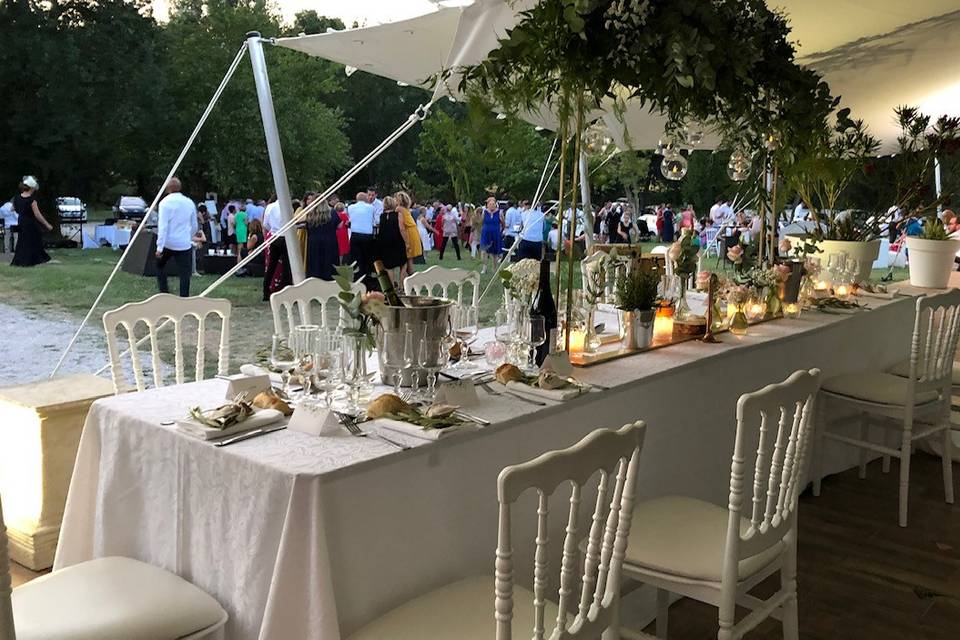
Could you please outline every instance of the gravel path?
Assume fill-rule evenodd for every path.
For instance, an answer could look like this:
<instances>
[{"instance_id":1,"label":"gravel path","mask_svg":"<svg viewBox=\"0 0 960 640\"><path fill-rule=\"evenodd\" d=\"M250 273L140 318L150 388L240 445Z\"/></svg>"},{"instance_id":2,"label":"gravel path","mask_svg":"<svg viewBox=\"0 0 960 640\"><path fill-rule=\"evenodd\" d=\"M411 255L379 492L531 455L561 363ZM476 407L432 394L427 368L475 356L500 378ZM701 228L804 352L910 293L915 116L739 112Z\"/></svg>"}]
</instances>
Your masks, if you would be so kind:
<instances>
[{"instance_id":1,"label":"gravel path","mask_svg":"<svg viewBox=\"0 0 960 640\"><path fill-rule=\"evenodd\" d=\"M0 326L4 327L0 339L0 362L6 363L0 370L0 387L46 379L49 375L79 324L78 320L64 313L24 310L0 303ZM102 325L98 324L86 327L61 369L59 374L82 373L92 373L109 362Z\"/></svg>"}]
</instances>

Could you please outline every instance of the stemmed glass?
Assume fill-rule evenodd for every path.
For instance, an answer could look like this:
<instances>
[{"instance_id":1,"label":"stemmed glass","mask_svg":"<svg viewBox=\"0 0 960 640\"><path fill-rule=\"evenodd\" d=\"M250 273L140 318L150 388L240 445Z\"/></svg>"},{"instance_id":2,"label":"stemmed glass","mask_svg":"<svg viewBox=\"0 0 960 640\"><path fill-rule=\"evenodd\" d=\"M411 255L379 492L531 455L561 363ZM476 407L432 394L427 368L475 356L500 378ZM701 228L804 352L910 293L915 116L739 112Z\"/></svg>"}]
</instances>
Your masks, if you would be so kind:
<instances>
[{"instance_id":1,"label":"stemmed glass","mask_svg":"<svg viewBox=\"0 0 960 640\"><path fill-rule=\"evenodd\" d=\"M520 329L520 335L526 349L526 366L529 371L534 371L537 369L534 357L534 350L546 342L546 334L544 317L537 315L531 315L526 323Z\"/></svg>"},{"instance_id":2,"label":"stemmed glass","mask_svg":"<svg viewBox=\"0 0 960 640\"><path fill-rule=\"evenodd\" d=\"M306 400L310 398L314 377L316 373L316 362L319 343L320 326L316 325L299 325L294 328L293 345L295 365L295 370L300 379L303 388L300 398Z\"/></svg>"},{"instance_id":3,"label":"stemmed glass","mask_svg":"<svg viewBox=\"0 0 960 640\"><path fill-rule=\"evenodd\" d=\"M413 329L407 323L403 329L383 332L381 345L384 365L394 370L392 375L394 394L399 396L404 372L409 370L413 365L416 357L413 353Z\"/></svg>"},{"instance_id":4,"label":"stemmed glass","mask_svg":"<svg viewBox=\"0 0 960 640\"><path fill-rule=\"evenodd\" d=\"M272 339L270 362L272 368L280 372L281 380L282 384L280 392L284 397L288 397L288 387L290 375L296 364L294 353L289 345L289 339L283 335L273 334Z\"/></svg>"},{"instance_id":5,"label":"stemmed glass","mask_svg":"<svg viewBox=\"0 0 960 640\"><path fill-rule=\"evenodd\" d=\"M459 369L464 369L469 367L469 359L468 359L470 347L476 339L479 330L478 321L478 309L471 305L469 306L458 306L454 308L454 322L455 336L457 341L461 346L460 353L460 357L454 368Z\"/></svg>"},{"instance_id":6,"label":"stemmed glass","mask_svg":"<svg viewBox=\"0 0 960 640\"><path fill-rule=\"evenodd\" d=\"M325 403L328 408L332 406L334 393L338 387L341 375L341 367L342 351L341 338L336 332L328 331L322 331L319 337L319 345L317 357L317 373L320 387L325 395Z\"/></svg>"},{"instance_id":7,"label":"stemmed glass","mask_svg":"<svg viewBox=\"0 0 960 640\"><path fill-rule=\"evenodd\" d=\"M405 326L405 333L403 351L403 369L410 372L410 383L413 389L413 398L417 399L419 395L419 371L412 371L419 363L419 345L424 339L426 331L426 323L422 322L416 323L407 323Z\"/></svg>"},{"instance_id":8,"label":"stemmed glass","mask_svg":"<svg viewBox=\"0 0 960 640\"><path fill-rule=\"evenodd\" d=\"M436 379L439 372L447 363L449 359L449 350L453 340L452 336L448 335L441 338L425 338L421 340L418 352L418 363L420 367L427 371L427 396L430 402L434 402L436 397Z\"/></svg>"},{"instance_id":9,"label":"stemmed glass","mask_svg":"<svg viewBox=\"0 0 960 640\"><path fill-rule=\"evenodd\" d=\"M518 330L516 316L504 309L496 311L495 318L495 327L494 331L496 341L502 344L505 355L505 361L509 362L512 358L512 353L518 339Z\"/></svg>"}]
</instances>

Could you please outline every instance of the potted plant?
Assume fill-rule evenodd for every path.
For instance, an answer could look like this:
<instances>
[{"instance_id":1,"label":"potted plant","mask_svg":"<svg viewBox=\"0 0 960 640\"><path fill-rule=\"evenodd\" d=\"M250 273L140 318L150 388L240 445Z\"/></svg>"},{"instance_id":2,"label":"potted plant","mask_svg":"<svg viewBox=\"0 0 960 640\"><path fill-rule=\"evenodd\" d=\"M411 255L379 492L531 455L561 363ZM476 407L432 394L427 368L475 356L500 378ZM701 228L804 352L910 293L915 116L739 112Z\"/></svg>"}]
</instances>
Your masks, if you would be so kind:
<instances>
[{"instance_id":1,"label":"potted plant","mask_svg":"<svg viewBox=\"0 0 960 640\"><path fill-rule=\"evenodd\" d=\"M638 267L629 273L621 274L616 281L617 306L620 311L620 318L623 346L629 349L644 349L652 343L660 277L656 272L643 270Z\"/></svg>"},{"instance_id":2,"label":"potted plant","mask_svg":"<svg viewBox=\"0 0 960 640\"><path fill-rule=\"evenodd\" d=\"M793 242L800 244L814 243L824 262L832 255L844 254L860 264L854 280L860 282L868 279L874 262L879 257L880 243L880 229L875 217L855 211L842 211L839 206L841 196L853 178L863 170L867 162L877 151L880 145L878 140L868 132L863 121L850 118L850 109L840 109L836 115L836 121L832 128L826 122L821 130L810 137L809 143L783 171L786 186L797 194L810 211L814 225L807 235L793 236Z\"/></svg>"},{"instance_id":3,"label":"potted plant","mask_svg":"<svg viewBox=\"0 0 960 640\"><path fill-rule=\"evenodd\" d=\"M923 218L922 232L917 236L908 236L906 240L911 286L941 289L947 287L955 256L960 249L960 240L952 238L937 215L939 207L950 202L950 193L932 193L931 188L935 181L935 168L938 161L955 153L960 146L960 118L941 116L931 127L931 117L912 107L897 107L896 113L902 132L898 140L899 151L895 159L896 167L897 206L910 217Z\"/></svg>"}]
</instances>

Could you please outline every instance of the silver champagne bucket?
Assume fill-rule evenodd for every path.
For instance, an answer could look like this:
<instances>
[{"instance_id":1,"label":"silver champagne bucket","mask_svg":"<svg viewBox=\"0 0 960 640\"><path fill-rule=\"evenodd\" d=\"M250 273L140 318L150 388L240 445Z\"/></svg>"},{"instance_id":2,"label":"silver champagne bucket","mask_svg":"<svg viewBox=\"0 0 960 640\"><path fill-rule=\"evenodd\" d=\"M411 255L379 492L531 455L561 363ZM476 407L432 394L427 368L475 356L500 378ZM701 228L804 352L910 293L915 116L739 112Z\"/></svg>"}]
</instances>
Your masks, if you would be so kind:
<instances>
[{"instance_id":1,"label":"silver champagne bucket","mask_svg":"<svg viewBox=\"0 0 960 640\"><path fill-rule=\"evenodd\" d=\"M403 360L403 341L389 341L385 348L390 349L389 357L385 357L384 332L403 331L408 324L416 329L422 324L425 329L421 336L415 331L412 342L414 359L416 362L422 340L437 341L451 333L450 307L454 304L450 299L421 296L401 296L405 307L387 307L387 311L377 331L377 344L378 362L381 380L385 384L392 385L398 368L392 364ZM427 372L417 363L411 368L403 371L401 385L409 387L416 376L421 386L425 386L427 382ZM387 360L391 361L391 367L386 364Z\"/></svg>"}]
</instances>

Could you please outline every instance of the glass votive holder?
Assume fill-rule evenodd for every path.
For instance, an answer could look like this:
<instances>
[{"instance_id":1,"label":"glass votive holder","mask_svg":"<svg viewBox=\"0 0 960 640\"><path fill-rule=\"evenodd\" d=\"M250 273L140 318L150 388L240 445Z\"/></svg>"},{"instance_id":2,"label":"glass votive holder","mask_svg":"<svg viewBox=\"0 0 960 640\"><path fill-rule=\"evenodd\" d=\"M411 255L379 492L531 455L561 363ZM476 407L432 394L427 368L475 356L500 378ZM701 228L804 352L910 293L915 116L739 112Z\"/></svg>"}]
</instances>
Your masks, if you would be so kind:
<instances>
[{"instance_id":1,"label":"glass votive holder","mask_svg":"<svg viewBox=\"0 0 960 640\"><path fill-rule=\"evenodd\" d=\"M801 304L798 302L791 303L784 303L782 307L784 317L786 318L795 319L799 317L801 312Z\"/></svg>"},{"instance_id":2,"label":"glass votive holder","mask_svg":"<svg viewBox=\"0 0 960 640\"><path fill-rule=\"evenodd\" d=\"M745 306L744 312L749 322L756 322L764 318L767 306L765 300L758 298L750 298Z\"/></svg>"}]
</instances>

